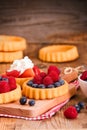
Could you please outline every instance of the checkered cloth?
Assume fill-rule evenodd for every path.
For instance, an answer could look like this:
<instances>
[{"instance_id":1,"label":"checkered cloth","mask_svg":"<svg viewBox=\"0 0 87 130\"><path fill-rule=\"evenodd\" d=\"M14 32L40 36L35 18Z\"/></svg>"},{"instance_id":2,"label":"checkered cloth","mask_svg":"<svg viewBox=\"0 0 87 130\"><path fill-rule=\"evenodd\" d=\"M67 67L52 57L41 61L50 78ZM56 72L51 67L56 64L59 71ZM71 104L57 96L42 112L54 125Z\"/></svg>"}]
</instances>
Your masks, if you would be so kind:
<instances>
[{"instance_id":1,"label":"checkered cloth","mask_svg":"<svg viewBox=\"0 0 87 130\"><path fill-rule=\"evenodd\" d=\"M60 104L59 104L56 106L50 109L50 110L43 114L39 116L35 117L29 117L17 116L13 115L1 114L0 115L2 117L16 118L20 119L31 120L41 120L51 118L54 114L55 116L55 113L61 109L70 99L69 99L65 101ZM70 84L74 84L77 89L78 89L79 85L78 81L76 80L72 83Z\"/></svg>"}]
</instances>

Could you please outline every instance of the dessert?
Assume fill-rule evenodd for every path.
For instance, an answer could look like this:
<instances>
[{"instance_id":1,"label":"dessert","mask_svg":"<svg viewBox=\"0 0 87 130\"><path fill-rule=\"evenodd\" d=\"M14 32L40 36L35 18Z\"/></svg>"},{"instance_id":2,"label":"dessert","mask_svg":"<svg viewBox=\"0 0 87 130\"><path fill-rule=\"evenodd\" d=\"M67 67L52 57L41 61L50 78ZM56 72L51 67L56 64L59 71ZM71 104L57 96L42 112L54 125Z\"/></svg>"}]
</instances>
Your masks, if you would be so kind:
<instances>
[{"instance_id":1,"label":"dessert","mask_svg":"<svg viewBox=\"0 0 87 130\"><path fill-rule=\"evenodd\" d=\"M68 84L64 79L63 81L60 77L60 70L55 66L49 66L48 71L47 73L43 72L40 72L37 76L36 74L32 80L28 80L23 83L22 88L23 88L22 90L22 94L27 97L31 99L31 98L39 100L37 99L50 99L55 98L59 96L61 96L68 92Z\"/></svg>"},{"instance_id":2,"label":"dessert","mask_svg":"<svg viewBox=\"0 0 87 130\"><path fill-rule=\"evenodd\" d=\"M71 67L65 67L61 69L61 75L62 79L66 80L69 84L71 82L78 78L78 71L75 69Z\"/></svg>"},{"instance_id":3,"label":"dessert","mask_svg":"<svg viewBox=\"0 0 87 130\"><path fill-rule=\"evenodd\" d=\"M78 58L79 56L78 51L76 46L72 45L50 45L52 46L48 46L40 49L39 52L39 57L42 61L51 62L65 62L72 61Z\"/></svg>"},{"instance_id":4,"label":"dessert","mask_svg":"<svg viewBox=\"0 0 87 130\"><path fill-rule=\"evenodd\" d=\"M17 82L16 81L14 77L10 77L3 75L1 75L0 78L0 104L7 103L9 103L20 99L22 92L21 94L21 89L19 85L15 83Z\"/></svg>"},{"instance_id":5,"label":"dessert","mask_svg":"<svg viewBox=\"0 0 87 130\"><path fill-rule=\"evenodd\" d=\"M34 63L26 56L22 59L16 60L11 64L10 68L6 71L6 75L8 76L12 76L16 78L16 82L21 85L23 84L23 82L29 79L31 79L36 75L40 73L40 71L38 67L34 65Z\"/></svg>"}]
</instances>

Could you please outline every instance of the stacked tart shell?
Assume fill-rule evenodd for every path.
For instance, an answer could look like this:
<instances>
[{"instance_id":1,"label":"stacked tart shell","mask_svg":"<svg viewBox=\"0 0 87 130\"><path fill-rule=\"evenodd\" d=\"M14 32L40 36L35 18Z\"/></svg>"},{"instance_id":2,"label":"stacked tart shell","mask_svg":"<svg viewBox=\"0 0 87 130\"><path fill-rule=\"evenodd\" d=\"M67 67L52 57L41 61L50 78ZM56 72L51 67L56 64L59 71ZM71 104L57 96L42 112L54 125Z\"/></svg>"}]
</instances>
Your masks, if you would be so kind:
<instances>
[{"instance_id":1,"label":"stacked tart shell","mask_svg":"<svg viewBox=\"0 0 87 130\"><path fill-rule=\"evenodd\" d=\"M27 97L31 99L32 99L32 98L37 100L42 99L40 100L45 99L50 99L55 98L59 96L61 96L68 92L69 90L68 83L65 81L64 85L59 86L61 87L51 88L44 88L46 89L40 88L34 88L30 86L27 85L27 83L29 80L25 82L24 83L22 87L22 94Z\"/></svg>"},{"instance_id":2,"label":"stacked tart shell","mask_svg":"<svg viewBox=\"0 0 87 130\"><path fill-rule=\"evenodd\" d=\"M65 62L72 61L78 58L79 56L78 51L76 46L72 45L52 45L50 46L44 47L39 50L39 57L42 61L51 62Z\"/></svg>"}]
</instances>

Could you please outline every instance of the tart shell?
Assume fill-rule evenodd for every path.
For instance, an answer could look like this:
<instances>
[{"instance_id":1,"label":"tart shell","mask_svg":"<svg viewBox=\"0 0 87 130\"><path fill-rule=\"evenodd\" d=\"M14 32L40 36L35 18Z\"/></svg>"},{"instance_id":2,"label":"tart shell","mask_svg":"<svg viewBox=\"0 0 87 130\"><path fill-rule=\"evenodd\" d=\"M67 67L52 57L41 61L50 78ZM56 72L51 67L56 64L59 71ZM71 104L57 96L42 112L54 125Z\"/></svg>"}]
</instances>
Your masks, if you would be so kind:
<instances>
[{"instance_id":1,"label":"tart shell","mask_svg":"<svg viewBox=\"0 0 87 130\"><path fill-rule=\"evenodd\" d=\"M52 62L65 62L72 61L78 58L79 56L78 51L76 46L72 45L50 45L52 46L48 46L40 49L39 52L39 59L43 60L41 61Z\"/></svg>"},{"instance_id":2,"label":"tart shell","mask_svg":"<svg viewBox=\"0 0 87 130\"><path fill-rule=\"evenodd\" d=\"M32 99L32 98L37 100L42 99L40 100L46 99L50 99L55 98L59 96L61 96L65 94L69 91L69 87L67 82L65 80L65 84L59 87L53 88L48 88L44 89L40 88L34 88L30 86L27 85L27 83L29 80L25 82L24 83L22 87L22 94L27 97L31 99Z\"/></svg>"},{"instance_id":3,"label":"tart shell","mask_svg":"<svg viewBox=\"0 0 87 130\"><path fill-rule=\"evenodd\" d=\"M19 100L22 95L21 89L20 85L17 84L17 88L11 91L5 93L1 93L0 96L0 104L8 103L13 102L17 100Z\"/></svg>"}]
</instances>

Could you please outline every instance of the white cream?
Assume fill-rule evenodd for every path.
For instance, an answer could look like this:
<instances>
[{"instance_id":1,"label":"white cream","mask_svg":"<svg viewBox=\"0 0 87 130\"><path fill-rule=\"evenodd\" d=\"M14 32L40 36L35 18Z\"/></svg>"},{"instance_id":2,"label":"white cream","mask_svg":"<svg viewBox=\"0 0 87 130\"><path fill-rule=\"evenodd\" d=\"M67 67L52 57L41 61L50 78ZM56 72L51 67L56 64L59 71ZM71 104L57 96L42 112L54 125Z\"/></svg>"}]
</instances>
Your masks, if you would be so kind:
<instances>
[{"instance_id":1,"label":"white cream","mask_svg":"<svg viewBox=\"0 0 87 130\"><path fill-rule=\"evenodd\" d=\"M21 72L19 73L22 74L25 70L29 68L33 68L34 64L32 62L28 57L29 56L25 56L24 59L16 60L13 62L13 65L12 63L8 71L16 70Z\"/></svg>"}]
</instances>

